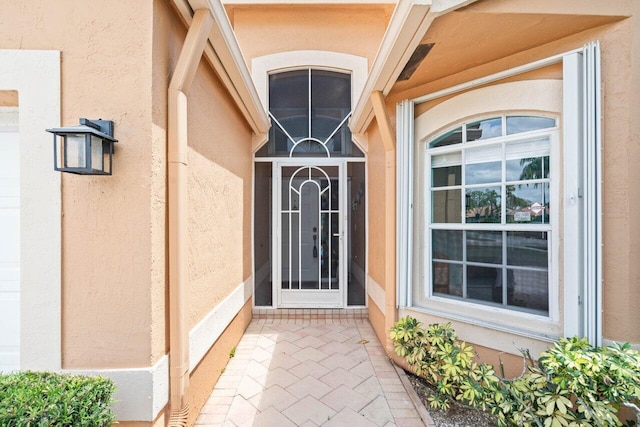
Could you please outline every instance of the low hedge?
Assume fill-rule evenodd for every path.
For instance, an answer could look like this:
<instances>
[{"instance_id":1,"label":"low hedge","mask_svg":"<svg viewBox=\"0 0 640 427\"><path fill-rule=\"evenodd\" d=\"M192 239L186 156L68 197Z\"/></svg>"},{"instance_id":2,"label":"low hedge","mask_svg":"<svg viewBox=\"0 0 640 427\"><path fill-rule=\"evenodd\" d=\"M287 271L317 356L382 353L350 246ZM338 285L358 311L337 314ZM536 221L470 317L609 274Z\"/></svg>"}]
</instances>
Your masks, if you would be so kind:
<instances>
[{"instance_id":1,"label":"low hedge","mask_svg":"<svg viewBox=\"0 0 640 427\"><path fill-rule=\"evenodd\" d=\"M98 427L109 426L116 420L110 407L115 386L112 380L106 378L69 375L47 372L22 371L0 376L0 426L15 427L30 426L84 426Z\"/></svg>"}]
</instances>

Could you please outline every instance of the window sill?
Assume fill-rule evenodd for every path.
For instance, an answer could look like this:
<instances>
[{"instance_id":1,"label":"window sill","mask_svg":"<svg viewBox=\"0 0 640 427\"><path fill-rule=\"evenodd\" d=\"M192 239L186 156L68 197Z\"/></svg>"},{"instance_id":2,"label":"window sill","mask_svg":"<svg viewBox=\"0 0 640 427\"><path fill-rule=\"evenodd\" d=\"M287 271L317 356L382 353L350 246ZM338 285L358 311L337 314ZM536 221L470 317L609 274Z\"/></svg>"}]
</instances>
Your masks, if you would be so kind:
<instances>
[{"instance_id":1,"label":"window sill","mask_svg":"<svg viewBox=\"0 0 640 427\"><path fill-rule=\"evenodd\" d=\"M560 322L549 317L523 312L509 310L501 308L452 300L447 298L432 297L419 306L415 305L406 309L436 316L445 319L506 333L548 342L552 342L562 335L562 326Z\"/></svg>"}]
</instances>

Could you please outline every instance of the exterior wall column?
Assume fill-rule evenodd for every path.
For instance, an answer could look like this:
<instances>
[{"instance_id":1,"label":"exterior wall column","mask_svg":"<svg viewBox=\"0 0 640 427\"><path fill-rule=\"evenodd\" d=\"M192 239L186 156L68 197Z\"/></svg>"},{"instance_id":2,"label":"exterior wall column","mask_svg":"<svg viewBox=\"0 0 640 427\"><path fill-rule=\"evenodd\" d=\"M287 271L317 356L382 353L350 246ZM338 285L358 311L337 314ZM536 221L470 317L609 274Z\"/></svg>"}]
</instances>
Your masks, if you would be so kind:
<instances>
[{"instance_id":1,"label":"exterior wall column","mask_svg":"<svg viewBox=\"0 0 640 427\"><path fill-rule=\"evenodd\" d=\"M395 322L397 317L396 296L396 171L396 143L395 134L389 118L382 92L374 90L370 97L375 115L381 134L385 152L385 222L384 226L385 244L385 286L384 329L385 340L383 344L388 352L393 353L393 346L388 332Z\"/></svg>"}]
</instances>

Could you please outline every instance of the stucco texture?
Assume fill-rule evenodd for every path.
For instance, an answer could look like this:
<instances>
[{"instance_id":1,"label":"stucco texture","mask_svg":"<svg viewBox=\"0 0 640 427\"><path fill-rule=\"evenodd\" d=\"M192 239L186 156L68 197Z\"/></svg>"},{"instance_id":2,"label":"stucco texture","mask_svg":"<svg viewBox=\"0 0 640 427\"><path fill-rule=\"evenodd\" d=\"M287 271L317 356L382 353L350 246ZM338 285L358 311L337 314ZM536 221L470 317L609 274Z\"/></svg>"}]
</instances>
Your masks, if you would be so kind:
<instances>
[{"instance_id":1,"label":"stucco texture","mask_svg":"<svg viewBox=\"0 0 640 427\"><path fill-rule=\"evenodd\" d=\"M607 339L640 343L640 310L640 295L637 291L640 280L640 263L634 262L640 255L640 245L637 238L640 233L640 225L636 215L640 210L640 194L637 190L640 174L636 166L640 160L640 147L637 142L640 135L640 125L637 118L640 108L635 98L640 88L637 77L640 72L640 27L639 20L640 6L639 2L619 1L611 5L608 18L585 17L573 20L568 27L563 24L571 21L570 13L589 15L586 10L594 14L606 12L591 4L590 9L577 8L575 2L564 4L541 3L538 12L554 11L563 16L548 30L557 36L542 40L545 44L536 44L530 40L502 35L482 39L483 49L494 51L492 44L510 54L468 67L463 60L443 74L440 69L429 70L429 61L437 57L430 54L416 74L416 78L395 86L389 95L388 102L395 102L436 91L537 60L572 50L594 40L600 41L603 87L603 261L603 336ZM467 14L476 18L474 25L478 27L490 23L494 15L507 11L514 13L520 6L525 7L528 2L519 0L476 3L482 13L473 10L475 6L455 13L462 19ZM547 66L547 69L516 78L545 78L558 76L559 69ZM465 57L465 49L478 50L479 44L469 43L466 48L448 51L451 56ZM450 31L441 25L434 25L434 34L427 33L425 40L437 41L437 32ZM417 106L415 114L420 114L440 101ZM613 16L618 12L632 17ZM501 15L504 20L509 21L510 15ZM436 78L428 81L428 72ZM566 28L573 28L572 33L567 33ZM511 27L505 24L505 31Z\"/></svg>"},{"instance_id":2,"label":"stucco texture","mask_svg":"<svg viewBox=\"0 0 640 427\"><path fill-rule=\"evenodd\" d=\"M188 95L188 226L188 311L189 329L193 327L252 274L251 233L252 177L251 131L226 90L206 60L202 59ZM162 136L166 133L166 89L186 34L186 29L177 19L172 9L164 2L157 0L154 58L154 112L154 125ZM162 191L158 191L158 199L163 198ZM159 162L158 167L164 168L163 162ZM160 351L159 345L153 348ZM159 236L164 231L158 230Z\"/></svg>"},{"instance_id":3,"label":"stucco texture","mask_svg":"<svg viewBox=\"0 0 640 427\"><path fill-rule=\"evenodd\" d=\"M42 1L16 2L1 0L0 5L0 46L9 49L61 50L61 125L77 125L79 117L108 119L115 121L115 136L119 141L114 159L114 175L110 177L93 177L62 174L62 325L63 333L62 352L63 368L124 367L149 366L151 361L149 328L151 276L150 240L151 90L151 30L152 2L97 1L90 7L78 7L75 3ZM75 31L62 31L67 26Z\"/></svg>"},{"instance_id":4,"label":"stucco texture","mask_svg":"<svg viewBox=\"0 0 640 427\"><path fill-rule=\"evenodd\" d=\"M381 136L375 120L368 130L369 144L369 150L367 154L368 200L369 235L368 248L368 275L384 289L388 286L385 283L385 194L387 190L385 184L385 151Z\"/></svg>"},{"instance_id":5,"label":"stucco texture","mask_svg":"<svg viewBox=\"0 0 640 427\"><path fill-rule=\"evenodd\" d=\"M370 66L374 59L393 8L389 5L342 6L338 5L288 5L284 6L264 5L251 5L251 7L238 6L230 10L235 33L248 65L253 58L275 53L300 50L320 50L340 52L365 57Z\"/></svg>"}]
</instances>

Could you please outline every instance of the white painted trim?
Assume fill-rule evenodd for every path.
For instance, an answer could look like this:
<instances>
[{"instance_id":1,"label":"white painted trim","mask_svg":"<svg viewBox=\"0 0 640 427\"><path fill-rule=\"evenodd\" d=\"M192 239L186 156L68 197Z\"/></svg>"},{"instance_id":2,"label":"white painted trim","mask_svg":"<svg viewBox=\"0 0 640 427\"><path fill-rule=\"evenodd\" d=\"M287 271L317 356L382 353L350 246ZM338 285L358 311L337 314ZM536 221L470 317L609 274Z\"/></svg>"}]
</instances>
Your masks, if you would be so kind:
<instances>
[{"instance_id":1,"label":"white painted trim","mask_svg":"<svg viewBox=\"0 0 640 427\"><path fill-rule=\"evenodd\" d=\"M471 119L475 116L507 111L553 112L557 116L562 110L562 81L549 79L533 80L510 82L489 86L465 93L450 99L421 114L415 120L416 141L424 142L453 124ZM510 97L504 97L507 93Z\"/></svg>"},{"instance_id":2,"label":"white painted trim","mask_svg":"<svg viewBox=\"0 0 640 427\"><path fill-rule=\"evenodd\" d=\"M209 9L214 17L214 24L207 44L204 50L204 56L212 65L220 79L240 110L255 134L266 134L269 129L269 121L265 111L261 106L252 79L223 5L220 0L172 0L176 9L189 26L193 20L192 11L199 9Z\"/></svg>"},{"instance_id":3,"label":"white painted trim","mask_svg":"<svg viewBox=\"0 0 640 427\"><path fill-rule=\"evenodd\" d=\"M417 319L425 325L433 323L445 324L451 322L460 340L515 355L521 355L519 349L524 348L529 349L533 357L537 358L541 352L547 350L549 346L557 337L546 337L515 330L510 328L503 328L487 322L467 319L459 317L443 316L439 313L435 313L413 307L411 308L400 308L398 316L403 317L409 315Z\"/></svg>"},{"instance_id":4,"label":"white painted trim","mask_svg":"<svg viewBox=\"0 0 640 427\"><path fill-rule=\"evenodd\" d=\"M9 107L5 106L6 107L0 107L0 131L7 132L17 132L19 129L19 108L10 106Z\"/></svg>"},{"instance_id":5,"label":"white painted trim","mask_svg":"<svg viewBox=\"0 0 640 427\"><path fill-rule=\"evenodd\" d=\"M362 95L354 106L350 126L353 133L364 134L374 116L373 107L370 101L370 94L375 91L379 91L387 95L406 64L428 29L435 16L429 13L431 1L399 0L389 23L368 77Z\"/></svg>"},{"instance_id":6,"label":"white painted trim","mask_svg":"<svg viewBox=\"0 0 640 427\"><path fill-rule=\"evenodd\" d=\"M268 75L275 72L304 67L321 68L327 68L352 73L352 105L354 105L361 96L367 76L367 58L339 52L312 50L299 50L282 52L253 58L251 64L253 80L264 109L268 109Z\"/></svg>"},{"instance_id":7,"label":"white painted trim","mask_svg":"<svg viewBox=\"0 0 640 427\"><path fill-rule=\"evenodd\" d=\"M155 364L151 367L143 368L112 369L98 370L64 370L63 373L75 375L100 376L112 379L116 385L116 390L112 407L118 421L153 421L167 404L169 395L169 358L166 354Z\"/></svg>"},{"instance_id":8,"label":"white painted trim","mask_svg":"<svg viewBox=\"0 0 640 427\"><path fill-rule=\"evenodd\" d=\"M600 47L598 42L592 42L585 46L583 52L582 108L583 142L583 157L584 237L584 262L583 260L585 295L584 305L585 315L585 335L593 346L599 346L602 342L602 192L602 146L601 123L602 119L601 102Z\"/></svg>"},{"instance_id":9,"label":"white painted trim","mask_svg":"<svg viewBox=\"0 0 640 427\"><path fill-rule=\"evenodd\" d=\"M409 295L411 279L413 270L413 236L414 162L414 106L413 102L406 100L397 105L396 165L396 220L397 224L396 243L397 250L396 255L396 307L405 307L409 305L411 299Z\"/></svg>"},{"instance_id":10,"label":"white painted trim","mask_svg":"<svg viewBox=\"0 0 640 427\"><path fill-rule=\"evenodd\" d=\"M367 289L368 295L381 312L385 314L385 299L386 301L385 291L374 279L368 276L367 285Z\"/></svg>"},{"instance_id":11,"label":"white painted trim","mask_svg":"<svg viewBox=\"0 0 640 427\"><path fill-rule=\"evenodd\" d=\"M61 369L61 177L53 168L51 135L47 134L43 129L60 126L60 53L56 51L18 50L0 50L0 90L18 90L19 110L21 222L21 295L20 369L57 370Z\"/></svg>"},{"instance_id":12,"label":"white painted trim","mask_svg":"<svg viewBox=\"0 0 640 427\"><path fill-rule=\"evenodd\" d=\"M583 248L583 210L584 198L579 197L581 185L580 180L581 170L577 174L575 168L582 169L582 164L576 159L582 159L582 94L582 53L572 53L563 60L563 154L565 158L574 159L575 167L571 168L566 168L562 171L564 192L563 197L563 226L564 240L576 242L576 247L569 245L564 245L563 278L565 296L563 300L563 306L564 336L584 336L584 313L581 307L580 301L584 301L584 278L581 258L576 248Z\"/></svg>"},{"instance_id":13,"label":"white painted trim","mask_svg":"<svg viewBox=\"0 0 640 427\"><path fill-rule=\"evenodd\" d=\"M379 91L386 96L391 90L410 58L421 41L432 23L437 17L474 2L477 0L399 0L389 23L375 59L365 86L364 93L354 108L350 124L351 131L356 134L365 133L374 116L373 109L369 96L372 92Z\"/></svg>"},{"instance_id":14,"label":"white painted trim","mask_svg":"<svg viewBox=\"0 0 640 427\"><path fill-rule=\"evenodd\" d=\"M253 276L250 276L246 281L238 286L217 306L207 315L190 331L189 338L190 371L193 371L222 334L227 327L233 320L252 295L254 283Z\"/></svg>"},{"instance_id":15,"label":"white painted trim","mask_svg":"<svg viewBox=\"0 0 640 427\"><path fill-rule=\"evenodd\" d=\"M470 81L435 92L412 99L414 103L418 104L471 89L480 86L541 68L557 63L562 62L563 58L567 55L578 52L582 52L582 49L577 49L556 55L506 70Z\"/></svg>"},{"instance_id":16,"label":"white painted trim","mask_svg":"<svg viewBox=\"0 0 640 427\"><path fill-rule=\"evenodd\" d=\"M416 196L416 203L425 205L420 207L420 215L429 217L428 198L424 192L428 190L429 166L426 152L423 146L424 142L457 123L468 121L476 117L509 112L520 112L559 117L562 111L562 81L547 79L509 82L476 89L451 98L423 113L415 119L415 140L419 141L416 150L417 163L425 182L420 188L421 193ZM561 231L558 224L558 212L554 212L551 223L553 228L550 244L550 251L553 257L549 265L550 281L549 304L549 317L542 316L495 307L471 304L463 301L433 296L426 298L415 310L422 310L436 316L471 323L477 322L497 330L511 331L515 334L524 335L544 340L552 339L562 335L562 321L559 304L559 266L556 261L560 259L559 246ZM428 237L422 237L413 248L421 257L417 267L421 269L420 274L414 275L414 283L421 283L428 287L430 270L424 267L430 265ZM559 142L555 131L551 134L553 165L552 173L559 177L560 162ZM552 182L552 205L560 206L558 191L561 181L557 179ZM416 228L414 233L424 236L424 230Z\"/></svg>"},{"instance_id":17,"label":"white painted trim","mask_svg":"<svg viewBox=\"0 0 640 427\"><path fill-rule=\"evenodd\" d=\"M118 421L153 421L167 404L169 400L169 356L165 355L151 367L141 368L107 369L63 370L64 373L79 375L102 376L113 379L117 388L114 396L115 402L112 406ZM252 295L253 281L253 275L236 288L199 323L190 332L190 371L193 371Z\"/></svg>"}]
</instances>

